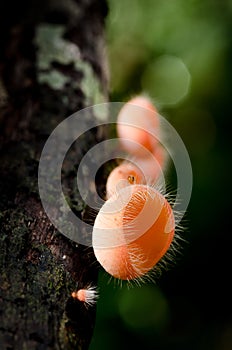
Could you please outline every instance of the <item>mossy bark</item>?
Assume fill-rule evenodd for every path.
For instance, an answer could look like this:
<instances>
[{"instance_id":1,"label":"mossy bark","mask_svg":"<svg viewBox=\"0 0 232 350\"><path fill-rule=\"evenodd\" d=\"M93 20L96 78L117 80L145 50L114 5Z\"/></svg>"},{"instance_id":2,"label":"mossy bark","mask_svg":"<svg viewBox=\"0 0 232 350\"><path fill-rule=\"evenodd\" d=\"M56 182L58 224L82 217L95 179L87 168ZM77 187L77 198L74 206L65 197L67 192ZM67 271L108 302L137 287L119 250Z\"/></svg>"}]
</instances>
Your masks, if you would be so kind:
<instances>
[{"instance_id":1,"label":"mossy bark","mask_svg":"<svg viewBox=\"0 0 232 350\"><path fill-rule=\"evenodd\" d=\"M9 0L0 3L0 158L0 284L0 350L21 349L87 349L91 338L95 319L95 307L89 308L71 297L71 292L78 288L97 283L97 266L92 249L79 245L60 234L51 223L43 210L38 191L38 167L41 151L52 130L65 118L84 107L107 99L107 89L106 66L104 59L104 20L107 10L104 0L67 0L17 1ZM80 216L89 216L81 198L76 199L72 192L74 180L73 169L64 163L63 176L63 185ZM70 155L71 159L77 166L87 145L95 144L105 137L104 129L99 129L83 138L77 152Z\"/></svg>"}]
</instances>

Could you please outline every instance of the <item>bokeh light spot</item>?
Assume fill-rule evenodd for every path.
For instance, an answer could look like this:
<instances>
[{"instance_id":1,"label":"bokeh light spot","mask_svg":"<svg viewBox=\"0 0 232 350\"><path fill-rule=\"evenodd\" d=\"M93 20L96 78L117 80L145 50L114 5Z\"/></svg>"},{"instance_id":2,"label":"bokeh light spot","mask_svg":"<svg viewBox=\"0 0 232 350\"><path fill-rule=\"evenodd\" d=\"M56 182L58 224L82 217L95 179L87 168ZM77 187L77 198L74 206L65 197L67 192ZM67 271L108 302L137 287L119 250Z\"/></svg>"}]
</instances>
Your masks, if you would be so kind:
<instances>
[{"instance_id":1,"label":"bokeh light spot","mask_svg":"<svg viewBox=\"0 0 232 350\"><path fill-rule=\"evenodd\" d=\"M131 290L123 289L121 295L119 299L119 312L121 317L125 323L128 327L139 331L144 329L148 329L152 331L160 332L167 326L169 318L169 310L167 302L164 296L158 288L154 286L145 285L144 287L136 288Z\"/></svg>"},{"instance_id":2,"label":"bokeh light spot","mask_svg":"<svg viewBox=\"0 0 232 350\"><path fill-rule=\"evenodd\" d=\"M167 55L163 55L153 62L147 66L142 77L142 83L143 89L151 94L160 105L174 105L181 101L188 93L191 81L191 77L189 72L186 66L183 61L179 58L175 56Z\"/></svg>"}]
</instances>

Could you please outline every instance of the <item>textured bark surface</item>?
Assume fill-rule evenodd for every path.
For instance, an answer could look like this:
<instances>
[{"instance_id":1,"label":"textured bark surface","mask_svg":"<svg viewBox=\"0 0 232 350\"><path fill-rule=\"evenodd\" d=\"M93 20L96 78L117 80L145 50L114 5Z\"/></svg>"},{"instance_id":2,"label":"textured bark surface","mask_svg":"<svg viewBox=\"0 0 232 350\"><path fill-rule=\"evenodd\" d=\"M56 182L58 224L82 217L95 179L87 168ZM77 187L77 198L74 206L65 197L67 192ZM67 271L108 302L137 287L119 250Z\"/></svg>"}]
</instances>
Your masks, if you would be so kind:
<instances>
[{"instance_id":1,"label":"textured bark surface","mask_svg":"<svg viewBox=\"0 0 232 350\"><path fill-rule=\"evenodd\" d=\"M87 349L90 342L95 320L95 307L87 308L81 303L71 297L71 292L88 285L96 285L98 268L91 248L79 245L60 234L48 219L42 207L38 191L38 166L41 152L45 142L53 129L65 118L84 107L106 100L107 83L104 58L104 20L107 10L104 0L66 0L30 1L24 0L17 2L9 0L0 3L0 153L1 160L0 165L0 344L0 350L21 349ZM75 189L75 170L83 155L84 151L104 138L104 130L98 129L81 139L77 150L70 152L69 157L63 168L63 186L77 215L88 219L88 210Z\"/></svg>"}]
</instances>

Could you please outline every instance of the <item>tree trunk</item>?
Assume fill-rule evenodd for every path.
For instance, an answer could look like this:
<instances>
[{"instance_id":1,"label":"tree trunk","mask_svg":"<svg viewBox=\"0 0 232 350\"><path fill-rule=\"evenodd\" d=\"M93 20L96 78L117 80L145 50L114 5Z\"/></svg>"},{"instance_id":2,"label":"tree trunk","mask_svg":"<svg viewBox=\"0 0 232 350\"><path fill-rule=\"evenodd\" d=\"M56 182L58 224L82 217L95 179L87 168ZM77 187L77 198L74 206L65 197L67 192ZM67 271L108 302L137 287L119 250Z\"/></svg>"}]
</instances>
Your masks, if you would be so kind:
<instances>
[{"instance_id":1,"label":"tree trunk","mask_svg":"<svg viewBox=\"0 0 232 350\"><path fill-rule=\"evenodd\" d=\"M1 159L0 168L0 221L0 350L21 349L87 349L91 339L95 318L95 307L89 307L70 296L73 291L97 283L97 266L92 249L76 243L63 236L51 223L42 206L38 190L38 168L41 152L46 141L53 129L64 119L73 113L87 106L106 100L107 83L104 56L103 28L107 9L104 0L25 0L19 1L7 0L0 3L0 152ZM76 199L71 186L74 181L73 171L67 162L62 169L64 190L69 195L78 215L84 217L88 216L88 211L81 198ZM83 156L86 145L95 144L105 137L103 129L97 129L81 140L78 152L71 153L70 158L77 166Z\"/></svg>"}]
</instances>

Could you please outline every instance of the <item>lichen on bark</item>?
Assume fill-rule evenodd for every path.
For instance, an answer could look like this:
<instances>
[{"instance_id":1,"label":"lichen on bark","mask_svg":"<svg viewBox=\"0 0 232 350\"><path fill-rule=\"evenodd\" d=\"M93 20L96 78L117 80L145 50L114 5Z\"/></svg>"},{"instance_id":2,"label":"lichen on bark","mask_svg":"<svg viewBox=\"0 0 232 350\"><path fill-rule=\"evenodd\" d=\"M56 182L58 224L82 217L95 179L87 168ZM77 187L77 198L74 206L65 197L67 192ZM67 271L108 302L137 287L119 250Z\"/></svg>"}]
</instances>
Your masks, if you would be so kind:
<instances>
[{"instance_id":1,"label":"lichen on bark","mask_svg":"<svg viewBox=\"0 0 232 350\"><path fill-rule=\"evenodd\" d=\"M65 118L84 107L107 99L107 80L102 52L104 20L106 9L104 1L44 1L20 2L12 15L13 1L9 0L4 6L0 5L0 40L1 44L0 61L0 191L1 195L0 212L0 349L88 349L94 324L95 308L87 308L71 297L71 291L97 281L97 265L91 248L76 244L59 233L49 220L41 205L38 189L38 166L41 152L47 138L55 127ZM71 205L76 213L82 217L86 215L86 208L74 186L75 180L74 171L83 156L86 145L94 144L105 137L103 130L88 133L88 140L83 136L77 152L70 152L69 161L64 164L63 175L64 190L69 196ZM45 58L46 36L41 38L41 28L48 28L52 34L49 50L55 44L62 47L63 61L60 49L52 54L47 51L49 57ZM41 65L41 51L47 66ZM71 56L69 49L76 55ZM97 118L93 113L92 117Z\"/></svg>"}]
</instances>

